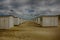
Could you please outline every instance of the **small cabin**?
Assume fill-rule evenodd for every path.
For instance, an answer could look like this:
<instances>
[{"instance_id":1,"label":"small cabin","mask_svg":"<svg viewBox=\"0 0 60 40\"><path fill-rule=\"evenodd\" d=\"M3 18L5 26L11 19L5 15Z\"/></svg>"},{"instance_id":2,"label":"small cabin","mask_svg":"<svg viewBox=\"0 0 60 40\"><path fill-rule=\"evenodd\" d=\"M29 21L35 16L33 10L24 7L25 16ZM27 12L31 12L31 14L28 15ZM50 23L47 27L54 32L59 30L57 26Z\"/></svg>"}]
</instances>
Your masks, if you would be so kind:
<instances>
[{"instance_id":1,"label":"small cabin","mask_svg":"<svg viewBox=\"0 0 60 40\"><path fill-rule=\"evenodd\" d=\"M60 24L60 15L58 15L59 17L59 26Z\"/></svg>"},{"instance_id":2,"label":"small cabin","mask_svg":"<svg viewBox=\"0 0 60 40\"><path fill-rule=\"evenodd\" d=\"M21 18L19 18L19 24L21 24Z\"/></svg>"},{"instance_id":3,"label":"small cabin","mask_svg":"<svg viewBox=\"0 0 60 40\"><path fill-rule=\"evenodd\" d=\"M35 18L31 21L35 22Z\"/></svg>"},{"instance_id":4,"label":"small cabin","mask_svg":"<svg viewBox=\"0 0 60 40\"><path fill-rule=\"evenodd\" d=\"M41 17L37 17L32 20L38 24L41 24Z\"/></svg>"},{"instance_id":5,"label":"small cabin","mask_svg":"<svg viewBox=\"0 0 60 40\"><path fill-rule=\"evenodd\" d=\"M37 23L40 24L41 24L41 20L39 16L37 19Z\"/></svg>"},{"instance_id":6,"label":"small cabin","mask_svg":"<svg viewBox=\"0 0 60 40\"><path fill-rule=\"evenodd\" d=\"M37 23L38 19L36 17L35 19L34 17L33 22Z\"/></svg>"},{"instance_id":7,"label":"small cabin","mask_svg":"<svg viewBox=\"0 0 60 40\"><path fill-rule=\"evenodd\" d=\"M38 18L37 19L36 17L35 22L38 23Z\"/></svg>"},{"instance_id":8,"label":"small cabin","mask_svg":"<svg viewBox=\"0 0 60 40\"><path fill-rule=\"evenodd\" d=\"M19 25L20 23L20 18L18 17L14 17L14 25Z\"/></svg>"},{"instance_id":9,"label":"small cabin","mask_svg":"<svg viewBox=\"0 0 60 40\"><path fill-rule=\"evenodd\" d=\"M13 16L11 15L0 15L0 29L8 29L12 27L14 27L14 23Z\"/></svg>"},{"instance_id":10,"label":"small cabin","mask_svg":"<svg viewBox=\"0 0 60 40\"><path fill-rule=\"evenodd\" d=\"M54 27L58 26L58 16L56 15L46 15L42 16L42 26L44 27L48 27L51 26L49 27L53 26L51 27L55 26Z\"/></svg>"},{"instance_id":11,"label":"small cabin","mask_svg":"<svg viewBox=\"0 0 60 40\"><path fill-rule=\"evenodd\" d=\"M21 18L20 21L21 24L25 21Z\"/></svg>"},{"instance_id":12,"label":"small cabin","mask_svg":"<svg viewBox=\"0 0 60 40\"><path fill-rule=\"evenodd\" d=\"M26 19L21 18L20 21L21 24L27 21Z\"/></svg>"}]
</instances>

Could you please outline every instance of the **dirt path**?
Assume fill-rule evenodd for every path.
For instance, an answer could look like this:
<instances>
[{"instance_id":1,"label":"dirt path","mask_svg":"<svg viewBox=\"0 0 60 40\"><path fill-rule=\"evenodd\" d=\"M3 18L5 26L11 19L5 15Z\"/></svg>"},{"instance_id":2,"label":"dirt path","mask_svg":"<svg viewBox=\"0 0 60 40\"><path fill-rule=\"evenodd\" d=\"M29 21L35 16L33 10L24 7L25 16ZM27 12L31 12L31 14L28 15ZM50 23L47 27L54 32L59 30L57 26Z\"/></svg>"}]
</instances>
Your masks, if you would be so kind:
<instances>
[{"instance_id":1,"label":"dirt path","mask_svg":"<svg viewBox=\"0 0 60 40\"><path fill-rule=\"evenodd\" d=\"M18 26L16 26L8 30L0 30L0 40L59 40L58 37L59 39L58 32L59 32L58 28L41 28L40 25L37 24L33 22L29 21L28 22L24 22L24 23Z\"/></svg>"}]
</instances>

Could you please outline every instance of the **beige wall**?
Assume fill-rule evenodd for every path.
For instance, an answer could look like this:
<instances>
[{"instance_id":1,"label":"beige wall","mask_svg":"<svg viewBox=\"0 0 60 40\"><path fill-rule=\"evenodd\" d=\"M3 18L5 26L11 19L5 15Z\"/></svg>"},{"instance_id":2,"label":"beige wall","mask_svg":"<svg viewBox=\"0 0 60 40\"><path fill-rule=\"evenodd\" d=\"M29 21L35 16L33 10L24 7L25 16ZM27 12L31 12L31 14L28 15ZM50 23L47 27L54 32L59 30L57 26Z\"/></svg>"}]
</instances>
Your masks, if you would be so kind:
<instances>
[{"instance_id":1,"label":"beige wall","mask_svg":"<svg viewBox=\"0 0 60 40\"><path fill-rule=\"evenodd\" d=\"M58 26L58 17L56 16L54 17L42 17L42 26Z\"/></svg>"}]
</instances>

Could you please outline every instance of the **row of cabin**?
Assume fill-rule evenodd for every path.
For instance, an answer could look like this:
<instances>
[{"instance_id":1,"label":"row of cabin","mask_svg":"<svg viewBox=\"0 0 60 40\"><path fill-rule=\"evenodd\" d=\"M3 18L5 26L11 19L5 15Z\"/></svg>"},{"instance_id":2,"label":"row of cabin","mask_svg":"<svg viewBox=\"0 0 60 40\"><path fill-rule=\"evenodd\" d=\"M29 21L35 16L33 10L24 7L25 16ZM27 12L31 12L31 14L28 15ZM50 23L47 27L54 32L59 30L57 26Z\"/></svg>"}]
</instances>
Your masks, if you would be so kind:
<instances>
[{"instance_id":1,"label":"row of cabin","mask_svg":"<svg viewBox=\"0 0 60 40\"><path fill-rule=\"evenodd\" d=\"M42 15L44 16L37 17L34 19L32 20L35 22L39 24L43 27L49 27L49 26L53 27L54 26L55 27L59 25L59 21L58 23L59 19L58 15Z\"/></svg>"},{"instance_id":2,"label":"row of cabin","mask_svg":"<svg viewBox=\"0 0 60 40\"><path fill-rule=\"evenodd\" d=\"M27 21L28 20L22 19L20 19L20 22L21 24Z\"/></svg>"},{"instance_id":3,"label":"row of cabin","mask_svg":"<svg viewBox=\"0 0 60 40\"><path fill-rule=\"evenodd\" d=\"M10 15L0 15L0 29L10 29L10 28L15 26L13 25L18 25L24 22L24 20L20 18Z\"/></svg>"}]
</instances>

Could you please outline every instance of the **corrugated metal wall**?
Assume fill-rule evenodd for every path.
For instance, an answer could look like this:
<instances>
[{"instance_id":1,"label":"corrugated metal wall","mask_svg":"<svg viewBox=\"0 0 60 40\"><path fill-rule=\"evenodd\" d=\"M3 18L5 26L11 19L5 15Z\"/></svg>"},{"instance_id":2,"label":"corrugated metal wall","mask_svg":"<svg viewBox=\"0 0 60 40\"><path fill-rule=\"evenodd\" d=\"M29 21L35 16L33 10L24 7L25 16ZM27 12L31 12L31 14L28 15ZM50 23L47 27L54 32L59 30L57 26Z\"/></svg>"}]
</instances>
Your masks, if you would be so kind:
<instances>
[{"instance_id":1,"label":"corrugated metal wall","mask_svg":"<svg viewBox=\"0 0 60 40\"><path fill-rule=\"evenodd\" d=\"M4 22L3 22L5 26L5 28L9 28L9 24L10 26L9 21L9 17L4 17ZM3 25L3 24L2 23L2 25Z\"/></svg>"},{"instance_id":2,"label":"corrugated metal wall","mask_svg":"<svg viewBox=\"0 0 60 40\"><path fill-rule=\"evenodd\" d=\"M13 23L11 23L11 22L14 22L9 20L13 20L11 18L7 17L4 16L4 17L0 17L0 29L9 29L10 27L13 27ZM10 22L10 23L9 23Z\"/></svg>"},{"instance_id":3,"label":"corrugated metal wall","mask_svg":"<svg viewBox=\"0 0 60 40\"><path fill-rule=\"evenodd\" d=\"M57 16L55 17L42 17L42 26L58 26L58 17Z\"/></svg>"},{"instance_id":4,"label":"corrugated metal wall","mask_svg":"<svg viewBox=\"0 0 60 40\"><path fill-rule=\"evenodd\" d=\"M13 17L9 17L9 28L14 27L14 18Z\"/></svg>"}]
</instances>

